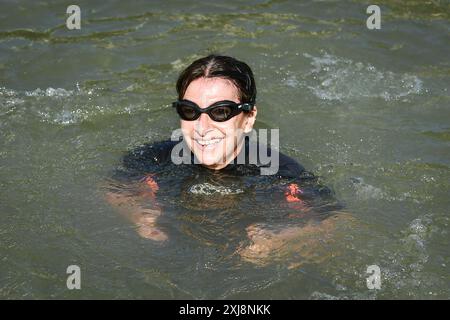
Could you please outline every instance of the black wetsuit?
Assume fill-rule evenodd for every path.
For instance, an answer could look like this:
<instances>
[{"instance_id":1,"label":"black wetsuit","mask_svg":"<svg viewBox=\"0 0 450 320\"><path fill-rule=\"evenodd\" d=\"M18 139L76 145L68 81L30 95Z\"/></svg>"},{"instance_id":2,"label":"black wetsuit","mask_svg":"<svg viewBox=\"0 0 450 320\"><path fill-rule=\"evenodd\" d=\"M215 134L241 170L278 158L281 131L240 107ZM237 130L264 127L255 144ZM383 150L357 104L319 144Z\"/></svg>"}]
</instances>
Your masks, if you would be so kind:
<instances>
[{"instance_id":1,"label":"black wetsuit","mask_svg":"<svg viewBox=\"0 0 450 320\"><path fill-rule=\"evenodd\" d=\"M227 217L233 212L236 218L250 222L288 222L310 219L317 219L321 220L329 216L332 211L341 209L342 205L335 199L330 189L319 184L316 177L311 173L306 171L297 161L279 152L279 169L276 175L260 175L261 164L250 164L248 158L249 144L247 139L244 147L240 152L246 152L246 164L237 164L236 159L221 170L213 170L206 168L199 164L187 164L175 165L171 160L171 151L178 141L166 141L150 144L146 144L133 150L124 156L122 166L116 170L113 178L120 185L125 185L131 182L147 181L150 191L156 194L156 201L165 213L165 217L175 217L188 214L204 214L213 221L220 223L228 223ZM222 218L214 219L214 212L218 213ZM272 152L269 148L265 147L269 156ZM192 161L194 156L191 152Z\"/></svg>"}]
</instances>

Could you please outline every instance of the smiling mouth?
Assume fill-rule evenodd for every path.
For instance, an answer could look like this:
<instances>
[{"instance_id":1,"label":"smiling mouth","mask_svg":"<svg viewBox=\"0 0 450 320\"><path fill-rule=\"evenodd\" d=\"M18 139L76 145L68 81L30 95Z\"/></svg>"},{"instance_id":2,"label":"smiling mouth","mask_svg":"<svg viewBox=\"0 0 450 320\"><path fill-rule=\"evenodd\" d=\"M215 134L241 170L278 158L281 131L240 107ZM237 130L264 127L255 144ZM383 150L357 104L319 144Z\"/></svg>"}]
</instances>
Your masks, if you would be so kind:
<instances>
[{"instance_id":1,"label":"smiling mouth","mask_svg":"<svg viewBox=\"0 0 450 320\"><path fill-rule=\"evenodd\" d=\"M222 138L215 138L206 140L198 139L194 139L199 145L203 147L215 145L222 141L224 139Z\"/></svg>"}]
</instances>

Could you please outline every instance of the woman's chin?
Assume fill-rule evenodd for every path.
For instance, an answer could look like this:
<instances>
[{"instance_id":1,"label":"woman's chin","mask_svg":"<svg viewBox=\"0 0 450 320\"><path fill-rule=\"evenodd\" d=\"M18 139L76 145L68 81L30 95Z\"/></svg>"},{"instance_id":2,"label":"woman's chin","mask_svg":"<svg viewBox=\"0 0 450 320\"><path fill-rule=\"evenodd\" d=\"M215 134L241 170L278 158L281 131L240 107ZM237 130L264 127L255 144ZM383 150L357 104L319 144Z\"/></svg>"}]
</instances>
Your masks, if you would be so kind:
<instances>
[{"instance_id":1,"label":"woman's chin","mask_svg":"<svg viewBox=\"0 0 450 320\"><path fill-rule=\"evenodd\" d=\"M213 155L209 155L204 153L200 153L202 154L196 155L196 156L198 160L199 160L201 165L205 166L212 169L217 168L219 169L225 166L225 163L221 160L223 159L218 159L217 156Z\"/></svg>"},{"instance_id":2,"label":"woman's chin","mask_svg":"<svg viewBox=\"0 0 450 320\"><path fill-rule=\"evenodd\" d=\"M224 154L225 148L224 142L223 140L218 143L213 145L202 145L193 140L192 148L195 155L200 164L209 168L214 169L220 169L226 166L226 163L224 158Z\"/></svg>"}]
</instances>

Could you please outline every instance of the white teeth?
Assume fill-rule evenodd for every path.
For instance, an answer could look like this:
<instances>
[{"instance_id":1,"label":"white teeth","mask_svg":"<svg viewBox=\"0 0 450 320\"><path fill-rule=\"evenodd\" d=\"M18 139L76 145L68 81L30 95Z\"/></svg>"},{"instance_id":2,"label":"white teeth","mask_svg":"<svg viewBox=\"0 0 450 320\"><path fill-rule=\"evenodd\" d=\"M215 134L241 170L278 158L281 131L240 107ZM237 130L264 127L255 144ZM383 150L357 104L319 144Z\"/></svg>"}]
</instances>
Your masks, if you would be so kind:
<instances>
[{"instance_id":1,"label":"white teeth","mask_svg":"<svg viewBox=\"0 0 450 320\"><path fill-rule=\"evenodd\" d=\"M216 139L206 140L202 140L194 139L201 145L210 145L219 143L222 139Z\"/></svg>"}]
</instances>

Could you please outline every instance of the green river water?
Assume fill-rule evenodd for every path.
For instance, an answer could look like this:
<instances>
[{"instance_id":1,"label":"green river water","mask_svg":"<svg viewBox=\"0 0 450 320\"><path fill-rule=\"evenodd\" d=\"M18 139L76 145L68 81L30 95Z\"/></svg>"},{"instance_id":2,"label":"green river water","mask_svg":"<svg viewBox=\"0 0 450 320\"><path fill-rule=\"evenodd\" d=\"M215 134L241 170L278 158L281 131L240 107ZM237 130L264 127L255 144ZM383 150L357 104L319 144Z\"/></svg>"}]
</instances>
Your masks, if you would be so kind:
<instances>
[{"instance_id":1,"label":"green river water","mask_svg":"<svg viewBox=\"0 0 450 320\"><path fill-rule=\"evenodd\" d=\"M367 299L450 299L449 199L450 173L450 3L446 1L377 1L381 9L381 30L366 29L366 1L117 1L75 1L81 8L81 30L68 30L65 25L67 1L0 1L0 299L75 298L170 298ZM134 226L122 218L104 199L100 186L119 163L123 153L141 144L169 138L180 121L169 104L176 98L175 82L180 71L195 59L214 52L234 56L248 63L254 71L258 90L257 128L280 128L280 149L320 177L322 183L332 188L356 222L335 232L335 241L318 246L315 257L293 268L284 260L262 266L243 261L224 249L191 239L175 238L167 246L138 237ZM74 264L82 268L82 290L67 290L67 267ZM367 266L378 265L381 271L381 290L369 290L366 285ZM226 246L226 226L215 225L214 234Z\"/></svg>"}]
</instances>

